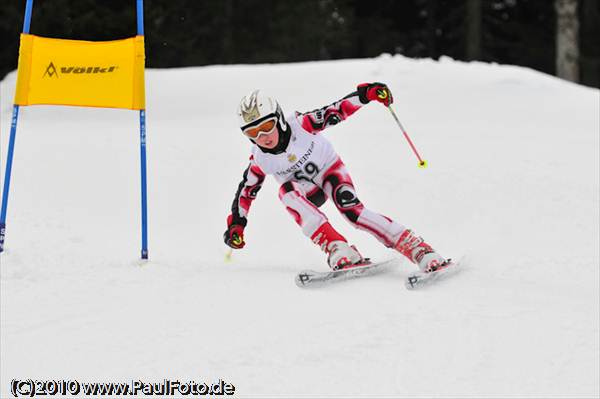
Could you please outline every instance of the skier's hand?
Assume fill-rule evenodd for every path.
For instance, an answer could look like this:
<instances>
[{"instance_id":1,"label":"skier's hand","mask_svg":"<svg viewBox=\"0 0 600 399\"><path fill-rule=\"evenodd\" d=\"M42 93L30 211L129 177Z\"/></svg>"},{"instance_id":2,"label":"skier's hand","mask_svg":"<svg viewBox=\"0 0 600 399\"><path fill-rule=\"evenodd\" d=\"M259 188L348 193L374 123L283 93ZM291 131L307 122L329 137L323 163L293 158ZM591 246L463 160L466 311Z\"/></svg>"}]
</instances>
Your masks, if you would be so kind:
<instances>
[{"instance_id":1,"label":"skier's hand","mask_svg":"<svg viewBox=\"0 0 600 399\"><path fill-rule=\"evenodd\" d=\"M234 249L240 249L245 246L244 235L244 226L238 224L234 224L232 220L232 215L229 215L227 222L228 222L228 227L224 234L224 240L225 244Z\"/></svg>"},{"instance_id":2,"label":"skier's hand","mask_svg":"<svg viewBox=\"0 0 600 399\"><path fill-rule=\"evenodd\" d=\"M238 225L232 225L225 231L224 236L224 240L225 244L234 249L240 249L244 247L245 243L243 233L243 227Z\"/></svg>"},{"instance_id":3,"label":"skier's hand","mask_svg":"<svg viewBox=\"0 0 600 399\"><path fill-rule=\"evenodd\" d=\"M374 100L379 102L385 105L386 107L393 103L393 97L391 92L387 85L383 83L375 82L373 83L365 83L357 85L357 89L359 96L360 101L365 104L369 102Z\"/></svg>"}]
</instances>

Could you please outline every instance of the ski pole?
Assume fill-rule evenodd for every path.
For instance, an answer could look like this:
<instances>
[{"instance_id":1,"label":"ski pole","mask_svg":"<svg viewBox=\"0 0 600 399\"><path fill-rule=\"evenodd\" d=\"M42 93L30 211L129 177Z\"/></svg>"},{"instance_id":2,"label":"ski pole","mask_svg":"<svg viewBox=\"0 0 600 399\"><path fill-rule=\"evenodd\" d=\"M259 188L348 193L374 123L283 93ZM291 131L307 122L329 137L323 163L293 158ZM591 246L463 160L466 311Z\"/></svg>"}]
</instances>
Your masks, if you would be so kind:
<instances>
[{"instance_id":1,"label":"ski pole","mask_svg":"<svg viewBox=\"0 0 600 399\"><path fill-rule=\"evenodd\" d=\"M396 122L400 128L405 137L414 153L418 159L419 162L418 165L419 168L426 168L427 166L427 162L421 158L418 152L407 133L403 127L396 114L392 108L390 107L392 106L387 106L388 109L394 118Z\"/></svg>"}]
</instances>

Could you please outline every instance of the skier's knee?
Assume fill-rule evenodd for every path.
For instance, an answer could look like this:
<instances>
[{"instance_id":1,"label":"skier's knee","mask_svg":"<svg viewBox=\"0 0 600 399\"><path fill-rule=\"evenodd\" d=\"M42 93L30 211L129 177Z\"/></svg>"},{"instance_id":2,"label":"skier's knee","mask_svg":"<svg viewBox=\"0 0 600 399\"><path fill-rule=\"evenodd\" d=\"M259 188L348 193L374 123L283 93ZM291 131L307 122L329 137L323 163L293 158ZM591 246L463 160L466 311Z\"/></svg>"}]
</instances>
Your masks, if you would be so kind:
<instances>
[{"instance_id":1,"label":"skier's knee","mask_svg":"<svg viewBox=\"0 0 600 399\"><path fill-rule=\"evenodd\" d=\"M333 191L333 198L336 206L340 211L344 212L344 210L353 208L360 205L360 201L356 195L354 187L351 184L343 183L336 187Z\"/></svg>"},{"instance_id":2,"label":"skier's knee","mask_svg":"<svg viewBox=\"0 0 600 399\"><path fill-rule=\"evenodd\" d=\"M355 227L359 217L364 207L356 195L354 188L351 184L342 183L333 189L333 199L337 208L348 221Z\"/></svg>"}]
</instances>

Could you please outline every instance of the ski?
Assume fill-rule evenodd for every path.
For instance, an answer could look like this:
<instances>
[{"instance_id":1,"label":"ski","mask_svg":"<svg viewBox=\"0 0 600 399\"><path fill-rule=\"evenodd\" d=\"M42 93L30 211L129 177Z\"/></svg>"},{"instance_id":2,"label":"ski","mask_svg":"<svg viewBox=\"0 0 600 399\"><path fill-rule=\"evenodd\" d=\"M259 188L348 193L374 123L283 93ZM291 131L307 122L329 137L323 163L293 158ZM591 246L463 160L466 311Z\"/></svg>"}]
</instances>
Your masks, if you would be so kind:
<instances>
[{"instance_id":1,"label":"ski","mask_svg":"<svg viewBox=\"0 0 600 399\"><path fill-rule=\"evenodd\" d=\"M390 260L379 262L375 262L367 261L367 264L337 271L321 272L310 270L302 270L295 278L296 285L301 288L314 287L319 287L330 284L357 278L375 275L388 270L392 264L397 260L395 259L390 259Z\"/></svg>"},{"instance_id":2,"label":"ski","mask_svg":"<svg viewBox=\"0 0 600 399\"><path fill-rule=\"evenodd\" d=\"M423 272L415 272L410 274L405 280L405 285L407 289L412 290L420 288L426 286L455 274L460 271L459 262L451 262L445 267L439 270L432 272L427 273Z\"/></svg>"}]
</instances>

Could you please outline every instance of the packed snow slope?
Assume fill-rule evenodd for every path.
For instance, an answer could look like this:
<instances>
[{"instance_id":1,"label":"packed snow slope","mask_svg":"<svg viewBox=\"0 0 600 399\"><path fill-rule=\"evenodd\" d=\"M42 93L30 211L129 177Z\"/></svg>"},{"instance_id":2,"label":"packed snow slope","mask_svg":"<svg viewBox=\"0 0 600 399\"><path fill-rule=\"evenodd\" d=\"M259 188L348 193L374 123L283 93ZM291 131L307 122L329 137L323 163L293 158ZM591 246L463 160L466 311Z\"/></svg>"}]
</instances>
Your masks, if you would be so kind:
<instances>
[{"instance_id":1,"label":"packed snow slope","mask_svg":"<svg viewBox=\"0 0 600 399\"><path fill-rule=\"evenodd\" d=\"M269 65L242 65L147 71L150 262L140 263L139 133L137 112L122 110L38 106L21 108L8 212L6 250L1 256L1 397L8 397L12 378L112 381L179 379L211 382L220 378L233 384L239 397L599 397L599 92L520 67L383 56L373 59ZM369 104L346 121L325 131L352 173L359 196L366 205L417 231L446 257L465 258L461 274L421 291L406 291L402 279L416 267L401 258L389 273L309 291L294 286L294 274L305 268L326 270L325 255L305 237L277 199L278 184L270 177L253 205L246 231L247 246L226 262L222 236L230 204L247 163L251 143L238 130L235 110L240 98L257 87L273 93L286 112L313 110L351 93L359 82L384 81L393 90L395 110L429 166L422 170L389 112L379 104ZM329 203L324 208L333 224L366 255L379 260L397 256L369 235L352 229ZM1 151L4 171L15 79L13 72L1 84Z\"/></svg>"}]
</instances>

